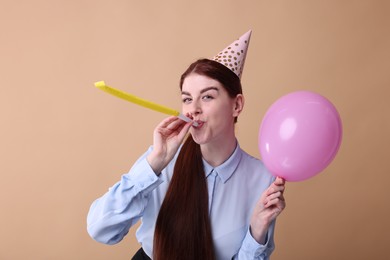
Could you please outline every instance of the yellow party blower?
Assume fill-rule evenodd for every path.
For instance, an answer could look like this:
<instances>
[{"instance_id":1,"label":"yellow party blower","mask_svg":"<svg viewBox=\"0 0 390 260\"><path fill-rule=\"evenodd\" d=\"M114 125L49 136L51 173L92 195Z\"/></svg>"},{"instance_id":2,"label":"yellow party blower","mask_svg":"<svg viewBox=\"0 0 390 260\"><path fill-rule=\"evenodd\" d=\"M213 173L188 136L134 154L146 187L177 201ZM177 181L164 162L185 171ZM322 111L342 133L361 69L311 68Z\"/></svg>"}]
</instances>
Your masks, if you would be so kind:
<instances>
[{"instance_id":1,"label":"yellow party blower","mask_svg":"<svg viewBox=\"0 0 390 260\"><path fill-rule=\"evenodd\" d=\"M192 120L179 112L175 110L147 100L143 99L131 94L129 94L120 90L107 86L104 81L100 81L95 83L95 87L96 87L104 91L117 97L133 103L153 110L170 115L176 116L182 120L186 122L191 122ZM193 124L195 127L197 124L195 121Z\"/></svg>"}]
</instances>

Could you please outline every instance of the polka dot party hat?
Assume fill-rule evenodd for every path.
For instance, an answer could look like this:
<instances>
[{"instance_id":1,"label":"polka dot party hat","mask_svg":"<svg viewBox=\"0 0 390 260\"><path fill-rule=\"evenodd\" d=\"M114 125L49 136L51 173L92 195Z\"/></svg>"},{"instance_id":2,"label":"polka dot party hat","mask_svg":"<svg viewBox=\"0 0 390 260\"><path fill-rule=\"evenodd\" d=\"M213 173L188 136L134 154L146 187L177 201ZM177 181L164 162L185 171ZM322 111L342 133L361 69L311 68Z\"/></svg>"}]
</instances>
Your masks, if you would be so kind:
<instances>
[{"instance_id":1,"label":"polka dot party hat","mask_svg":"<svg viewBox=\"0 0 390 260\"><path fill-rule=\"evenodd\" d=\"M227 47L221 51L218 55L214 56L212 60L216 61L222 64L231 70L241 79L241 77L243 70L247 52L248 47L252 31L250 30L247 32Z\"/></svg>"}]
</instances>

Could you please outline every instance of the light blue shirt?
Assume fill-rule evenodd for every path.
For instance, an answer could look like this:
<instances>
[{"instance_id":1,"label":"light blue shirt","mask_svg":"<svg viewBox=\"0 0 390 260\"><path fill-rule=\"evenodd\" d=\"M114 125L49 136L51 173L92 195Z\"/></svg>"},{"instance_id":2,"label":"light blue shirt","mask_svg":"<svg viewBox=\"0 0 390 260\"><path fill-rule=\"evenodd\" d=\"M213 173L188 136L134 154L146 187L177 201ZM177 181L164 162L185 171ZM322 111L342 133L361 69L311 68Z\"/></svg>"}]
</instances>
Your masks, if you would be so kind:
<instances>
[{"instance_id":1,"label":"light blue shirt","mask_svg":"<svg viewBox=\"0 0 390 260\"><path fill-rule=\"evenodd\" d=\"M218 260L243 259L268 259L274 249L274 232L275 222L272 223L268 231L265 245L258 244L251 235L249 229L250 220L254 206L265 189L273 182L274 178L266 169L261 161L247 154L238 145L228 160L219 166L214 168L203 159L209 194L209 212L216 256ZM94 240L107 244L115 244L122 240L132 226L141 218L142 222L136 233L137 238L146 253L151 257L153 250L153 240L155 223L172 175L177 155L162 172L158 177L145 159L152 150L152 146L144 155L139 158L128 173L123 175L120 181L110 188L107 193L95 201L91 206L87 220L89 234Z\"/></svg>"}]
</instances>

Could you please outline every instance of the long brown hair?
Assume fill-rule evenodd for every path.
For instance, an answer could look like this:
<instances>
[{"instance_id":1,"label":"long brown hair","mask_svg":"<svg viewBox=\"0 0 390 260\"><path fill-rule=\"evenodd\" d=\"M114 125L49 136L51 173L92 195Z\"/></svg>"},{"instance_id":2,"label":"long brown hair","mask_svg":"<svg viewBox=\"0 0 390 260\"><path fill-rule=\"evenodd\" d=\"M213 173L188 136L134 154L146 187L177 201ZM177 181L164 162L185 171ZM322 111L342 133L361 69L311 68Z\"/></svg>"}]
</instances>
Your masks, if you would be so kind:
<instances>
[{"instance_id":1,"label":"long brown hair","mask_svg":"<svg viewBox=\"0 0 390 260\"><path fill-rule=\"evenodd\" d=\"M154 250L153 255L155 260L211 260L215 259L211 228L209 217L208 198L208 191L200 147L193 139L190 134L182 146L175 165L173 175L159 213L156 223L154 238ZM191 64L181 77L180 82L181 89L185 79L189 74L194 73L212 78L220 82L225 88L231 97L234 97L242 92L240 80L235 74L222 64L208 59L202 59Z\"/></svg>"}]
</instances>

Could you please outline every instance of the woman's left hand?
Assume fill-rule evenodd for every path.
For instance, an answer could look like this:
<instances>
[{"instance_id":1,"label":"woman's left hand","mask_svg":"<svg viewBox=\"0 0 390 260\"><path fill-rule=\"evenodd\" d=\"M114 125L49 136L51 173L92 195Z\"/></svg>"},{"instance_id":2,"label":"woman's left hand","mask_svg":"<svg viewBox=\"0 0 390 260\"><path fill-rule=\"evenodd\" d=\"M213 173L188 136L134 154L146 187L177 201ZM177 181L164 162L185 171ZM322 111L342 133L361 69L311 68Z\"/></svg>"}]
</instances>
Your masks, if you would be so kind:
<instances>
[{"instance_id":1,"label":"woman's left hand","mask_svg":"<svg viewBox=\"0 0 390 260\"><path fill-rule=\"evenodd\" d=\"M269 226L279 215L284 209L286 205L285 200L283 195L285 188L285 180L279 177L277 177L275 181L264 192L257 203L252 214L250 225L250 230L253 237L258 243L263 244L265 243L267 233Z\"/></svg>"}]
</instances>

